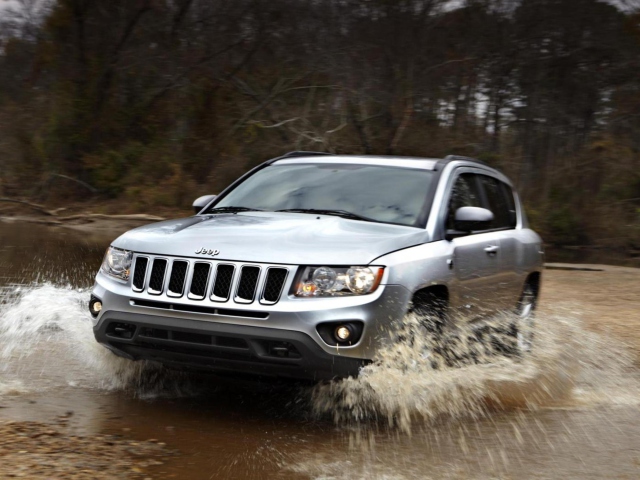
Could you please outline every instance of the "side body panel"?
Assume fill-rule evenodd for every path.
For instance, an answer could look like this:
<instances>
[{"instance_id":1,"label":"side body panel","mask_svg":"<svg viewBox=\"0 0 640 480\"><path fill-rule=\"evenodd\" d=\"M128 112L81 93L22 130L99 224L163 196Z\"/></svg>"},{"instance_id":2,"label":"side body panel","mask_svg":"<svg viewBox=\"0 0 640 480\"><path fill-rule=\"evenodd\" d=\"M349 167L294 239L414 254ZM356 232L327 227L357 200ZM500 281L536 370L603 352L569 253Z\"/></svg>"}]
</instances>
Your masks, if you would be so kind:
<instances>
[{"instance_id":1,"label":"side body panel","mask_svg":"<svg viewBox=\"0 0 640 480\"><path fill-rule=\"evenodd\" d=\"M435 285L446 285L450 290L450 294L457 292L455 271L451 268L453 257L453 244L445 240L435 242L432 242L390 253L375 260L373 264L387 266L388 275L384 281L390 285L401 285L412 294L421 289ZM457 299L450 300L457 303Z\"/></svg>"},{"instance_id":2,"label":"side body panel","mask_svg":"<svg viewBox=\"0 0 640 480\"><path fill-rule=\"evenodd\" d=\"M516 306L522 292L526 280L529 274L535 271L542 271L542 240L535 232L527 228L501 231L501 248L499 285L501 308L507 311L513 310Z\"/></svg>"},{"instance_id":3,"label":"side body panel","mask_svg":"<svg viewBox=\"0 0 640 480\"><path fill-rule=\"evenodd\" d=\"M488 315L496 311L496 286L500 279L501 246L500 241L495 232L489 232L452 239L451 243L453 250L453 269L456 275L457 303L453 306L459 313L472 318Z\"/></svg>"}]
</instances>

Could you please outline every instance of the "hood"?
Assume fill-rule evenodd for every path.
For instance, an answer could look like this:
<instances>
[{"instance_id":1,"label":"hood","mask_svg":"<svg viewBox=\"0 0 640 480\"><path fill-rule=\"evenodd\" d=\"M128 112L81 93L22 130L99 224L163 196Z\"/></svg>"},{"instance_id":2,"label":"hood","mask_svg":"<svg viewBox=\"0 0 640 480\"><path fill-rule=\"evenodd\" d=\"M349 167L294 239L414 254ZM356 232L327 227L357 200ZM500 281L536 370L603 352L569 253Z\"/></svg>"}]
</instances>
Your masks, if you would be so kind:
<instances>
[{"instance_id":1,"label":"hood","mask_svg":"<svg viewBox=\"0 0 640 480\"><path fill-rule=\"evenodd\" d=\"M220 260L284 264L366 265L378 257L390 252L428 241L427 234L423 229L393 225L352 220L334 216L278 212L243 212L236 214L224 214L197 216L151 224L134 229L126 233L113 242L113 246L141 253L186 257L199 257ZM219 254L214 257L209 255L198 255L194 252L203 249L218 250Z\"/></svg>"}]
</instances>

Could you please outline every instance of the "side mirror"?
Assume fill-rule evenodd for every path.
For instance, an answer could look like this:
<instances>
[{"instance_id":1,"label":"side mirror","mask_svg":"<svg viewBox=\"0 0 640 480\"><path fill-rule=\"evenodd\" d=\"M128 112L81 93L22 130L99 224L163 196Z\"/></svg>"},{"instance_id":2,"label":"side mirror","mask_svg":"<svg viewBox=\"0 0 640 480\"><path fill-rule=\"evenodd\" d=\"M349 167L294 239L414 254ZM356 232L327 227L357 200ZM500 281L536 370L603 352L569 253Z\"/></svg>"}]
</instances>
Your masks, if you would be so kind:
<instances>
[{"instance_id":1,"label":"side mirror","mask_svg":"<svg viewBox=\"0 0 640 480\"><path fill-rule=\"evenodd\" d=\"M489 210L484 208L467 206L459 208L455 213L454 222L454 227L457 232L462 232L467 233L478 230L483 230L489 227L490 222L493 221L494 217L493 213Z\"/></svg>"},{"instance_id":2,"label":"side mirror","mask_svg":"<svg viewBox=\"0 0 640 480\"><path fill-rule=\"evenodd\" d=\"M217 195L205 195L198 198L194 201L192 205L195 213L197 214L209 203L214 199L215 199Z\"/></svg>"}]
</instances>

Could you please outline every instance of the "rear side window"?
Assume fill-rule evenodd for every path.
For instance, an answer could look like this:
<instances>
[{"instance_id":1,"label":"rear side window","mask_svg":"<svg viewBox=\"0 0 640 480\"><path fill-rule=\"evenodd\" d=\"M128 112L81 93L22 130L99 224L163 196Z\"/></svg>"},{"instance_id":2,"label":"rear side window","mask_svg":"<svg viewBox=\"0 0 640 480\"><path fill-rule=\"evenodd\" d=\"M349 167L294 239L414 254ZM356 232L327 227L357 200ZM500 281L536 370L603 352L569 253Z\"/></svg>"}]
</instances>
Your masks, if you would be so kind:
<instances>
[{"instance_id":1,"label":"rear side window","mask_svg":"<svg viewBox=\"0 0 640 480\"><path fill-rule=\"evenodd\" d=\"M494 220L491 222L490 229L497 229L514 228L516 224L516 215L513 194L509 186L492 177L484 175L480 175L480 180L488 203L488 207L494 215Z\"/></svg>"},{"instance_id":2,"label":"rear side window","mask_svg":"<svg viewBox=\"0 0 640 480\"><path fill-rule=\"evenodd\" d=\"M482 207L481 197L478 188L478 184L476 180L477 175L469 173L465 173L458 176L452 190L449 202L448 209L446 228L452 230L454 229L454 223L455 213L459 208L467 206L478 207Z\"/></svg>"},{"instance_id":3,"label":"rear side window","mask_svg":"<svg viewBox=\"0 0 640 480\"><path fill-rule=\"evenodd\" d=\"M504 183L499 182L502 188L509 210L509 224L510 228L515 228L517 224L517 214L516 210L514 194L512 188L508 185Z\"/></svg>"}]
</instances>

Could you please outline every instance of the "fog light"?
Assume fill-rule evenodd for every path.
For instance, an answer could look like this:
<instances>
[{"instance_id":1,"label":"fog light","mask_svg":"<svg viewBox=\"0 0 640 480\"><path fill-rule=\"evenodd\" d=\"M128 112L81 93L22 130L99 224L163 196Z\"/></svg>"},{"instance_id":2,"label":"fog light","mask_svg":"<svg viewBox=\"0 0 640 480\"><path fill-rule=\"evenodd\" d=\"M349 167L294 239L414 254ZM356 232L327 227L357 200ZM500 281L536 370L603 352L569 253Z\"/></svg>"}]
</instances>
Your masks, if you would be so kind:
<instances>
[{"instance_id":1,"label":"fog light","mask_svg":"<svg viewBox=\"0 0 640 480\"><path fill-rule=\"evenodd\" d=\"M97 317L98 315L102 309L102 305L101 301L97 298L96 297L92 297L89 303L89 308L90 312L93 317Z\"/></svg>"},{"instance_id":2,"label":"fog light","mask_svg":"<svg viewBox=\"0 0 640 480\"><path fill-rule=\"evenodd\" d=\"M352 334L352 332L348 325L342 325L338 327L337 327L335 331L335 335L338 340L342 342L348 341Z\"/></svg>"},{"instance_id":3,"label":"fog light","mask_svg":"<svg viewBox=\"0 0 640 480\"><path fill-rule=\"evenodd\" d=\"M360 342L364 332L364 322L357 320L351 320L343 319L338 321L333 321L320 323L316 327L318 333L324 342L328 345L334 347L345 347L357 345Z\"/></svg>"}]
</instances>

